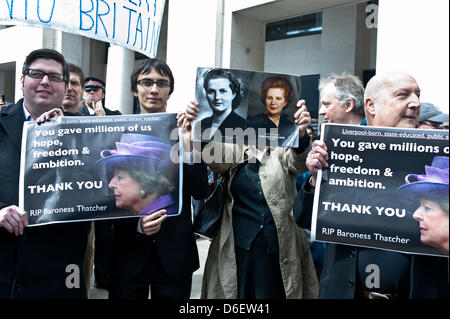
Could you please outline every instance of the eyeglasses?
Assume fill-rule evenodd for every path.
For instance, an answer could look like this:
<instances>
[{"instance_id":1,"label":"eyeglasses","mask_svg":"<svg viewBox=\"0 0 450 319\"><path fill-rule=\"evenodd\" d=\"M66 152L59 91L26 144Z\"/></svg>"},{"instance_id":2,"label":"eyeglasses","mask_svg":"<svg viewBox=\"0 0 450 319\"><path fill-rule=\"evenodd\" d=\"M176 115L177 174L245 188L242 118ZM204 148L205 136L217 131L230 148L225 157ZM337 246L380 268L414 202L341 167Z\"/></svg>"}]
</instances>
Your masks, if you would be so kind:
<instances>
[{"instance_id":1,"label":"eyeglasses","mask_svg":"<svg viewBox=\"0 0 450 319\"><path fill-rule=\"evenodd\" d=\"M65 77L63 74L55 73L47 73L43 71L34 69L27 69L25 73L25 75L27 75L32 78L37 79L42 79L47 75L49 80L52 82L63 82L65 81Z\"/></svg>"},{"instance_id":2,"label":"eyeglasses","mask_svg":"<svg viewBox=\"0 0 450 319\"><path fill-rule=\"evenodd\" d=\"M165 80L159 80L155 81L151 79L147 78L139 80L138 79L137 84L140 85L141 85L146 88L150 88L153 87L154 84L156 84L158 88L166 88L170 86L170 85L169 81Z\"/></svg>"}]
</instances>

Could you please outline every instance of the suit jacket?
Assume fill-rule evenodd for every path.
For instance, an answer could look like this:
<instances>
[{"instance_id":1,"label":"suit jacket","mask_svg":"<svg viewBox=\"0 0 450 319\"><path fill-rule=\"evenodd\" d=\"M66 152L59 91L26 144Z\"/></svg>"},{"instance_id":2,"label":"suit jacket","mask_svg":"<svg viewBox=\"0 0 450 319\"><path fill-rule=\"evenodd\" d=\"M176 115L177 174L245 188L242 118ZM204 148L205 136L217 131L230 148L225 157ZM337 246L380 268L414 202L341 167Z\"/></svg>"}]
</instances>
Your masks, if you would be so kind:
<instances>
[{"instance_id":1,"label":"suit jacket","mask_svg":"<svg viewBox=\"0 0 450 319\"><path fill-rule=\"evenodd\" d=\"M319 290L319 298L328 299L355 299L359 248L354 246L350 246L337 244L327 244L323 269L320 277ZM409 298L420 299L425 299L448 298L448 258L418 255L410 255L410 277ZM310 228L314 193L305 191L305 184L296 196L294 207L294 218L299 226L305 228Z\"/></svg>"},{"instance_id":2,"label":"suit jacket","mask_svg":"<svg viewBox=\"0 0 450 319\"><path fill-rule=\"evenodd\" d=\"M84 103L83 105L78 111L81 115L86 116L91 116L91 114L89 112L88 108ZM121 115L121 112L117 110L111 110L107 108L104 106L102 106L104 110L106 115Z\"/></svg>"},{"instance_id":3,"label":"suit jacket","mask_svg":"<svg viewBox=\"0 0 450 319\"><path fill-rule=\"evenodd\" d=\"M197 199L205 197L208 189L206 165L202 163L191 165L184 164L183 171L183 205L181 215L169 217L162 223L160 231L156 234L149 237L136 231L140 218L117 219L114 223L115 230L112 251L111 273L115 276L126 279L132 278L143 271L146 265L152 261L149 257L150 245L155 244L163 267L167 274L175 279L185 278L199 268L199 260L197 247L192 228L191 196Z\"/></svg>"},{"instance_id":4,"label":"suit jacket","mask_svg":"<svg viewBox=\"0 0 450 319\"><path fill-rule=\"evenodd\" d=\"M0 228L0 298L86 298L86 291L83 265L90 223L84 222L78 222L31 227L25 228L23 236L16 236L7 232L5 228ZM20 165L20 156L22 132L24 122L23 99L19 102L0 112L0 209L12 205L18 205L18 200ZM79 281L79 288L67 288L66 279L70 281L74 277L72 283ZM70 267L66 270L67 265L74 265L78 266L80 276Z\"/></svg>"}]
</instances>

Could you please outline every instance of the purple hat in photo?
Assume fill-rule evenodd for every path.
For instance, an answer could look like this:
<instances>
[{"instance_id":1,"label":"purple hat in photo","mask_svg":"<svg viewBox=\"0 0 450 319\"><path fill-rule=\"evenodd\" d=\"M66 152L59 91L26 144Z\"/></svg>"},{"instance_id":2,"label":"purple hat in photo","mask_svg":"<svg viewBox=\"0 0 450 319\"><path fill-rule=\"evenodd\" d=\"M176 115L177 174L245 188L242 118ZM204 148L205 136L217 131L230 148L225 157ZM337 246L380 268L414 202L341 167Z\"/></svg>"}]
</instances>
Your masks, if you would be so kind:
<instances>
[{"instance_id":1,"label":"purple hat in photo","mask_svg":"<svg viewBox=\"0 0 450 319\"><path fill-rule=\"evenodd\" d=\"M101 159L96 162L96 164L106 167L107 170L112 170L121 169L125 170L130 169L139 169L151 172L161 172L166 170L170 165L170 155L171 145L154 136L139 134L132 134L126 133L121 136L120 142L116 142L116 149L108 150L104 150L100 153Z\"/></svg>"},{"instance_id":2,"label":"purple hat in photo","mask_svg":"<svg viewBox=\"0 0 450 319\"><path fill-rule=\"evenodd\" d=\"M413 174L408 174L405 178L406 184L402 185L397 190L401 195L400 199L409 201L410 203L419 201L421 198L441 200L448 200L449 196L449 157L443 156L437 156L433 158L431 166L425 165L425 175Z\"/></svg>"}]
</instances>

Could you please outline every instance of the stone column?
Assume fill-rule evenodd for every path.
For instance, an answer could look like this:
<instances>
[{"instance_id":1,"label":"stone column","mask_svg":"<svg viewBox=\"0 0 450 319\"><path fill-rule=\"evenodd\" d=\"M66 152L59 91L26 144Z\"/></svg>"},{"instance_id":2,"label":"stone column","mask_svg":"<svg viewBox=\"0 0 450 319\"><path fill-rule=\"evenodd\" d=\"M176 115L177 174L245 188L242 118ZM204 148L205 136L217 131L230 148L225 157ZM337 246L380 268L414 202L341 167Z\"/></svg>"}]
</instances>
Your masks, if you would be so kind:
<instances>
[{"instance_id":1,"label":"stone column","mask_svg":"<svg viewBox=\"0 0 450 319\"><path fill-rule=\"evenodd\" d=\"M105 106L112 110L118 110L123 114L133 114L133 96L130 87L130 77L134 67L134 51L115 45L111 45L108 50L108 56L106 76L106 83Z\"/></svg>"}]
</instances>

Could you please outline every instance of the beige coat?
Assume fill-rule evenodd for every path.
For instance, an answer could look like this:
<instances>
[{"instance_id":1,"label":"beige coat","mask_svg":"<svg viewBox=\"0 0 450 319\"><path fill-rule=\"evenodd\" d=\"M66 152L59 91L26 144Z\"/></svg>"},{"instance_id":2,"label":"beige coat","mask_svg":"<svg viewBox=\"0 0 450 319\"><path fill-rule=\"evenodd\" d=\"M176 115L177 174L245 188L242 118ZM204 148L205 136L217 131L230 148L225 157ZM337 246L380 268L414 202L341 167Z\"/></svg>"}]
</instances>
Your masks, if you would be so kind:
<instances>
[{"instance_id":1,"label":"beige coat","mask_svg":"<svg viewBox=\"0 0 450 319\"><path fill-rule=\"evenodd\" d=\"M296 191L295 174L306 172L305 161L309 148L301 154L297 154L290 148L268 148L264 149L267 155L260 166L259 173L262 188L268 205L272 213L277 231L279 247L279 257L281 272L285 291L287 299L298 298L318 298L318 283L310 251L302 229L297 226L293 217L293 204ZM201 298L237 299L237 276L234 238L232 224L232 208L234 200L230 192L231 182L237 169L236 163L241 163L252 157L256 152L255 147L229 144L220 144L222 154L221 159L208 164L213 171L220 173L230 170L231 177L228 186L227 197L219 233L211 242L206 263L203 277ZM214 146L219 150L219 144L211 143L206 147Z\"/></svg>"}]
</instances>

